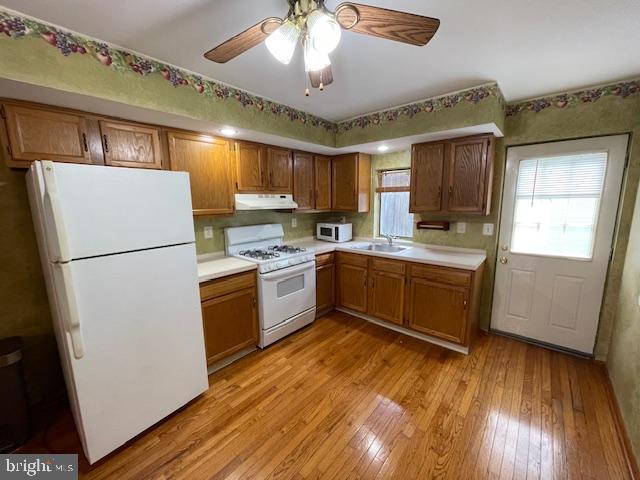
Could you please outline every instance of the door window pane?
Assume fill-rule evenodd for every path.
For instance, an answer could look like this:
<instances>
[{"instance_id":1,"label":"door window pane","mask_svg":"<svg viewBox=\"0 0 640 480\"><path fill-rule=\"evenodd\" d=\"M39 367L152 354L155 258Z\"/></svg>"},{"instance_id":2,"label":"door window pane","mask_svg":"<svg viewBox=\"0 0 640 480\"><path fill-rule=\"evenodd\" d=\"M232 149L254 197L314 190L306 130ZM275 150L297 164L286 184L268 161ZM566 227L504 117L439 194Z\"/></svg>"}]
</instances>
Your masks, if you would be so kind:
<instances>
[{"instance_id":1,"label":"door window pane","mask_svg":"<svg viewBox=\"0 0 640 480\"><path fill-rule=\"evenodd\" d=\"M588 259L592 257L593 246L606 170L607 154L603 152L598 153L529 159L520 162L516 192L515 207L511 247L513 253L533 254Z\"/></svg>"}]
</instances>

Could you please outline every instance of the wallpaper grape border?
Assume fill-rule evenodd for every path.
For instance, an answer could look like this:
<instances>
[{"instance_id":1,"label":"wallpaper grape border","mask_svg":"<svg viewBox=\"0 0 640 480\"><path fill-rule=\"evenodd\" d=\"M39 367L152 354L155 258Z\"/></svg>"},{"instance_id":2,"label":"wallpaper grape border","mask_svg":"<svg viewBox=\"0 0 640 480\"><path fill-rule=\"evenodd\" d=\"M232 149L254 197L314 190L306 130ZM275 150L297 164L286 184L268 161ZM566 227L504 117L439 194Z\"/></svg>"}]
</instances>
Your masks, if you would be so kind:
<instances>
[{"instance_id":1,"label":"wallpaper grape border","mask_svg":"<svg viewBox=\"0 0 640 480\"><path fill-rule=\"evenodd\" d=\"M454 108L462 102L468 102L477 104L486 99L491 98L497 98L503 107L506 107L505 100L496 82L469 89L427 99L417 102L377 112L337 123L337 130L340 134L358 128L363 129L372 126L377 126L403 119L410 119L421 113L429 113L446 109Z\"/></svg>"},{"instance_id":2,"label":"wallpaper grape border","mask_svg":"<svg viewBox=\"0 0 640 480\"><path fill-rule=\"evenodd\" d=\"M0 33L17 40L27 37L38 37L48 43L66 57L73 55L89 55L106 67L119 71L130 70L142 76L160 75L175 88L193 88L195 92L205 97L236 101L246 108L254 108L259 111L288 117L292 122L296 121L316 127L320 127L335 133L335 124L319 117L307 113L263 98L176 67L133 52L46 24L32 18L15 13L0 10Z\"/></svg>"},{"instance_id":3,"label":"wallpaper grape border","mask_svg":"<svg viewBox=\"0 0 640 480\"><path fill-rule=\"evenodd\" d=\"M506 116L514 116L522 112L527 111L538 113L544 110L552 107L559 108L564 108L581 104L593 103L606 96L616 96L624 99L640 93L640 79L635 79L587 89L553 95L509 104L506 108Z\"/></svg>"},{"instance_id":4,"label":"wallpaper grape border","mask_svg":"<svg viewBox=\"0 0 640 480\"><path fill-rule=\"evenodd\" d=\"M188 71L100 41L53 26L19 13L0 9L0 34L16 40L27 37L41 38L66 57L73 55L89 55L106 67L116 71L132 71L142 76L159 75L176 88L189 88L206 98L237 101L245 108L252 108L263 113L287 117L290 121L321 128L331 133L344 133L356 129L366 129L401 120L410 120L419 114L435 112L454 108L463 103L477 104L489 98L497 98L507 117L513 116L526 111L537 113L549 108L563 108L583 103L592 103L607 95L626 98L640 93L640 79L631 80L598 87L507 104L497 83L491 83L468 89L361 116L335 123L285 105L274 102Z\"/></svg>"}]
</instances>

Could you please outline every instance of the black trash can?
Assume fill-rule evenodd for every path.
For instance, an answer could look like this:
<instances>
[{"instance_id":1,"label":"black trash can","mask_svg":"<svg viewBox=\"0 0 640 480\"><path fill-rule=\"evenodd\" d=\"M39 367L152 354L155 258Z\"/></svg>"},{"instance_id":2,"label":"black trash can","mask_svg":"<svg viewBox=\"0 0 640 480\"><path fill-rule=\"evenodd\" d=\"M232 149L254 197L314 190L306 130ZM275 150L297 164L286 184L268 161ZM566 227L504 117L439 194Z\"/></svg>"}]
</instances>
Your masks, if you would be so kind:
<instances>
[{"instance_id":1,"label":"black trash can","mask_svg":"<svg viewBox=\"0 0 640 480\"><path fill-rule=\"evenodd\" d=\"M19 337L0 338L0 392L3 392L0 396L0 452L10 452L26 442L30 436L29 410L22 367L22 358L21 341Z\"/></svg>"}]
</instances>

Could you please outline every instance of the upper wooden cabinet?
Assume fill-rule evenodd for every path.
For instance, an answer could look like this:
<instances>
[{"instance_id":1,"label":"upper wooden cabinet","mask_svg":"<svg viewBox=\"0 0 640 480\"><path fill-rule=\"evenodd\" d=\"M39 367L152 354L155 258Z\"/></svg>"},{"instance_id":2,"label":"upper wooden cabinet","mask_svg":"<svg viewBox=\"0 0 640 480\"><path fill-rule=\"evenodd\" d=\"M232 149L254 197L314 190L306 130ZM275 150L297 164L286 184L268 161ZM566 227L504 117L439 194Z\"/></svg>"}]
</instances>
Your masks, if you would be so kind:
<instances>
[{"instance_id":1,"label":"upper wooden cabinet","mask_svg":"<svg viewBox=\"0 0 640 480\"><path fill-rule=\"evenodd\" d=\"M446 211L457 213L489 214L491 190L493 150L493 136L483 136L452 140L450 144L450 150L448 156L447 177Z\"/></svg>"},{"instance_id":2,"label":"upper wooden cabinet","mask_svg":"<svg viewBox=\"0 0 640 480\"><path fill-rule=\"evenodd\" d=\"M310 210L315 208L314 164L314 158L312 154L299 152L295 152L293 158L293 192L294 200L298 205L298 210Z\"/></svg>"},{"instance_id":3,"label":"upper wooden cabinet","mask_svg":"<svg viewBox=\"0 0 640 480\"><path fill-rule=\"evenodd\" d=\"M101 120L99 124L101 133L104 155L106 165L128 167L162 169L162 156L160 142L160 131L156 128L134 124Z\"/></svg>"},{"instance_id":4,"label":"upper wooden cabinet","mask_svg":"<svg viewBox=\"0 0 640 480\"><path fill-rule=\"evenodd\" d=\"M48 160L77 163L92 163L92 159L89 141L89 131L86 117L58 111L12 105L7 104L2 107L6 122L6 128L11 157L16 167L21 162L30 162L36 160Z\"/></svg>"},{"instance_id":5,"label":"upper wooden cabinet","mask_svg":"<svg viewBox=\"0 0 640 480\"><path fill-rule=\"evenodd\" d=\"M370 155L359 153L337 156L332 158L332 209L339 211L348 211L365 213L369 211L370 205L371 173L371 162Z\"/></svg>"},{"instance_id":6,"label":"upper wooden cabinet","mask_svg":"<svg viewBox=\"0 0 640 480\"><path fill-rule=\"evenodd\" d=\"M442 209L442 189L445 159L445 143L427 143L412 146L411 168L410 207L410 212L440 212Z\"/></svg>"},{"instance_id":7,"label":"upper wooden cabinet","mask_svg":"<svg viewBox=\"0 0 640 480\"><path fill-rule=\"evenodd\" d=\"M214 215L234 213L234 189L233 182L234 174L233 170L234 166L230 142L224 139L179 132L168 132L169 159L172 170L189 172L194 215Z\"/></svg>"},{"instance_id":8,"label":"upper wooden cabinet","mask_svg":"<svg viewBox=\"0 0 640 480\"><path fill-rule=\"evenodd\" d=\"M414 145L412 151L410 212L424 213L489 215L492 186L494 143L494 136L490 134Z\"/></svg>"},{"instance_id":9,"label":"upper wooden cabinet","mask_svg":"<svg viewBox=\"0 0 640 480\"><path fill-rule=\"evenodd\" d=\"M267 192L280 193L292 193L293 187L293 158L290 150L277 148L249 142L236 142L236 188L238 192L245 193Z\"/></svg>"},{"instance_id":10,"label":"upper wooden cabinet","mask_svg":"<svg viewBox=\"0 0 640 480\"><path fill-rule=\"evenodd\" d=\"M246 142L236 142L235 146L236 160L236 187L238 192L245 193L250 193L258 191L263 191L265 188L265 174L266 150L264 146L257 144Z\"/></svg>"},{"instance_id":11,"label":"upper wooden cabinet","mask_svg":"<svg viewBox=\"0 0 640 480\"><path fill-rule=\"evenodd\" d=\"M267 154L268 176L268 191L279 193L292 193L293 189L293 170L292 153L290 150L273 147L267 147Z\"/></svg>"},{"instance_id":12,"label":"upper wooden cabinet","mask_svg":"<svg viewBox=\"0 0 640 480\"><path fill-rule=\"evenodd\" d=\"M331 210L331 185L332 165L331 158L322 156L314 156L315 176L315 208L318 210Z\"/></svg>"}]
</instances>

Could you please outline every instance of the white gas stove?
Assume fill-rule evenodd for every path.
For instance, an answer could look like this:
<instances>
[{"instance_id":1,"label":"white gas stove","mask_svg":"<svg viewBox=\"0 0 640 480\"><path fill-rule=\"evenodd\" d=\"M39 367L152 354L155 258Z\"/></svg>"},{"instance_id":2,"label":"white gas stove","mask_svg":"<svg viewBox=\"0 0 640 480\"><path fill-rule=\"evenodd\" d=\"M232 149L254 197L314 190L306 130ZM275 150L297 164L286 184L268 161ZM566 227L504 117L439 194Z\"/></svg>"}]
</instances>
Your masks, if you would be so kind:
<instances>
[{"instance_id":1,"label":"white gas stove","mask_svg":"<svg viewBox=\"0 0 640 480\"><path fill-rule=\"evenodd\" d=\"M315 320L315 253L311 250L285 245L283 227L279 224L266 224L243 227L231 227L225 229L225 249L227 255L254 262L258 265L258 284L259 316L261 329L260 344L262 348L307 325Z\"/></svg>"}]
</instances>

